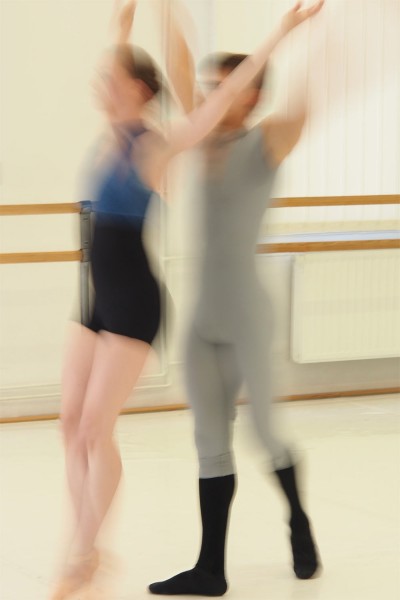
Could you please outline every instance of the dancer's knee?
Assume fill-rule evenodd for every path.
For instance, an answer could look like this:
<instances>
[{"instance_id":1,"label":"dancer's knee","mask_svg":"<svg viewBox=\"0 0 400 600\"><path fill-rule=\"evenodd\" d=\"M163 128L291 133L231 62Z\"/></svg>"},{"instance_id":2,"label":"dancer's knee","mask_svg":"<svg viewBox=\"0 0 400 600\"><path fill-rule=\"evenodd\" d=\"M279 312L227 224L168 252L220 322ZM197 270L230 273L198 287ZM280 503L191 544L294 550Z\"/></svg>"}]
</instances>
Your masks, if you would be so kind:
<instances>
[{"instance_id":1,"label":"dancer's knee","mask_svg":"<svg viewBox=\"0 0 400 600\"><path fill-rule=\"evenodd\" d=\"M63 411L60 418L61 428L62 433L66 444L70 444L75 441L78 436L80 424L81 414L80 410L72 409L68 409Z\"/></svg>"},{"instance_id":2,"label":"dancer's knee","mask_svg":"<svg viewBox=\"0 0 400 600\"><path fill-rule=\"evenodd\" d=\"M269 437L264 438L264 446L270 458L271 463L273 470L286 469L294 464L294 451L292 447L291 447L282 440L275 437L267 436Z\"/></svg>"},{"instance_id":3,"label":"dancer's knee","mask_svg":"<svg viewBox=\"0 0 400 600\"><path fill-rule=\"evenodd\" d=\"M221 455L205 456L199 456L199 474L200 478L209 478L225 476L235 474L236 470L233 453L229 452Z\"/></svg>"},{"instance_id":4,"label":"dancer's knee","mask_svg":"<svg viewBox=\"0 0 400 600\"><path fill-rule=\"evenodd\" d=\"M80 422L78 436L78 444L86 448L88 452L101 448L105 448L113 444L112 435L112 431L110 431L109 427L106 427L102 419L98 418L94 418L91 416L83 416Z\"/></svg>"}]
</instances>

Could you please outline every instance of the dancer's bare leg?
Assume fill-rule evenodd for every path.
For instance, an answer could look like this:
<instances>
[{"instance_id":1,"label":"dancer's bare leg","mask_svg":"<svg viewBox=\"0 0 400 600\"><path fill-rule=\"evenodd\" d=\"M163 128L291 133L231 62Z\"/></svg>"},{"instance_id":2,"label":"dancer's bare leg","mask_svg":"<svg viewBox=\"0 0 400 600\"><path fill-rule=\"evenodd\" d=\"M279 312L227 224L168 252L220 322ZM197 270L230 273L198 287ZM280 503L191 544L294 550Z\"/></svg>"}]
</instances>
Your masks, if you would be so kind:
<instances>
[{"instance_id":1,"label":"dancer's bare leg","mask_svg":"<svg viewBox=\"0 0 400 600\"><path fill-rule=\"evenodd\" d=\"M76 528L80 513L83 487L87 470L87 456L77 444L77 436L87 387L91 371L98 334L77 323L71 323L64 361L62 377L61 422L64 440L67 480L70 493Z\"/></svg>"},{"instance_id":2,"label":"dancer's bare leg","mask_svg":"<svg viewBox=\"0 0 400 600\"><path fill-rule=\"evenodd\" d=\"M70 557L63 576L52 596L53 600L65 600L74 592L90 582L98 565L98 555L95 546L98 534L114 498L121 476L122 467L119 453L113 439L114 426L121 409L135 385L142 370L150 348L147 343L106 332L95 334L88 330L78 331L67 354L70 358L68 367L65 371L65 378L76 368L65 388L64 401L63 427L66 444L68 478L76 516L76 528ZM81 339L82 347L76 343ZM81 392L84 386L83 398Z\"/></svg>"},{"instance_id":3,"label":"dancer's bare leg","mask_svg":"<svg viewBox=\"0 0 400 600\"><path fill-rule=\"evenodd\" d=\"M79 554L86 554L92 550L99 531L113 499L121 477L121 462L119 453L113 439L113 432L116 420L122 408L139 377L149 352L150 346L144 342L102 331L98 336L77 437L77 445L82 453L86 452L88 465L82 493L82 500L74 549Z\"/></svg>"}]
</instances>

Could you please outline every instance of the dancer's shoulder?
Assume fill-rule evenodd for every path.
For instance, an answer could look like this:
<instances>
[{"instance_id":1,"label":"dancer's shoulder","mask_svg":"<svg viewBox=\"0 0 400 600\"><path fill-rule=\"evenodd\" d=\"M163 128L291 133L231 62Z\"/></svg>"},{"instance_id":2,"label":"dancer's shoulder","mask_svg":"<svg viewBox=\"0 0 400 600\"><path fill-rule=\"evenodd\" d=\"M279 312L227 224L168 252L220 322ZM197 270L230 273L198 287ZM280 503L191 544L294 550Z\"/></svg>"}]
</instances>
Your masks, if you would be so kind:
<instances>
[{"instance_id":1,"label":"dancer's shoulder","mask_svg":"<svg viewBox=\"0 0 400 600\"><path fill-rule=\"evenodd\" d=\"M274 114L266 118L259 126L262 132L266 153L275 166L279 166L290 153L299 141L303 128L305 120L304 115L300 115L296 118L289 119L286 117L278 114Z\"/></svg>"}]
</instances>

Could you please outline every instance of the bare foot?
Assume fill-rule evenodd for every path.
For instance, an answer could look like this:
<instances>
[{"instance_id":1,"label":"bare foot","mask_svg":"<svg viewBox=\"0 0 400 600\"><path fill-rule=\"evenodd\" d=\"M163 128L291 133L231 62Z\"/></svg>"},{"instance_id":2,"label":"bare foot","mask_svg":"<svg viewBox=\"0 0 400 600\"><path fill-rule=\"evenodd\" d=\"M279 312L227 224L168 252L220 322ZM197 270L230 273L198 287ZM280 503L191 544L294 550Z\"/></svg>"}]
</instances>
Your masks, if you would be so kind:
<instances>
[{"instance_id":1,"label":"bare foot","mask_svg":"<svg viewBox=\"0 0 400 600\"><path fill-rule=\"evenodd\" d=\"M51 600L68 600L78 591L80 591L89 586L99 565L99 555L98 551L94 549L90 553L83 555L75 556L69 560L59 581L51 597Z\"/></svg>"}]
</instances>

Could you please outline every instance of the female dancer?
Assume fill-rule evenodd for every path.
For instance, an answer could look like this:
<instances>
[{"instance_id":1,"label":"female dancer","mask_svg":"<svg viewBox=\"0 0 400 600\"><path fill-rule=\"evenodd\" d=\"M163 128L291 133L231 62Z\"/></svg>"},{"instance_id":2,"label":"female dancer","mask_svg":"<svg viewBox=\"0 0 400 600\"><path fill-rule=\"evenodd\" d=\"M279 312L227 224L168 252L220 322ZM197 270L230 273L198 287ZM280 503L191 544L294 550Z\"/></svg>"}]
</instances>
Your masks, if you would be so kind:
<instances>
[{"instance_id":1,"label":"female dancer","mask_svg":"<svg viewBox=\"0 0 400 600\"><path fill-rule=\"evenodd\" d=\"M116 419L139 377L158 329L160 318L160 296L158 284L151 270L142 240L142 230L151 196L158 188L160 179L156 152L150 163L147 158L149 146L159 147L162 143L160 136L144 126L144 115L147 103L160 91L160 81L152 60L142 49L127 46L137 3L130 2L120 11L116 2L117 45L106 57L96 87L100 107L105 113L109 131L108 140L96 153L100 158L94 166L94 203L95 221L91 254L91 261L95 300L90 322L83 325L72 324L63 370L61 420L65 449L67 478L74 516L74 535L64 569L52 597L56 600L66 599L89 584L99 566L101 557L97 548L98 535L116 492L122 471L120 455L113 436Z\"/></svg>"},{"instance_id":2,"label":"female dancer","mask_svg":"<svg viewBox=\"0 0 400 600\"><path fill-rule=\"evenodd\" d=\"M108 58L101 86L101 98L110 128L111 142L107 149L108 160L98 170L95 198L96 216L91 260L96 298L90 322L83 327L74 324L63 373L62 418L68 483L75 516L75 534L65 568L53 596L53 600L62 600L89 585L99 565L98 539L100 530L116 492L121 475L121 459L113 438L114 426L119 413L141 372L159 324L160 304L158 287L150 268L142 242L142 229L151 195L159 188L161 177L171 158L180 152L197 144L215 128L233 104L235 99L250 83L264 65L272 51L288 32L317 10L300 11L298 6L286 16L281 25L249 60L243 62L199 108L193 110L186 119L171 127L165 139L144 125L146 104L160 90L155 68L147 54L126 44L134 18L136 3L131 0L120 13L118 45ZM186 108L188 96L178 68L172 71L173 85ZM180 52L188 51L184 44L180 43Z\"/></svg>"},{"instance_id":3,"label":"female dancer","mask_svg":"<svg viewBox=\"0 0 400 600\"><path fill-rule=\"evenodd\" d=\"M315 575L319 565L309 521L301 502L297 486L295 460L289 448L276 436L273 425L270 356L272 321L268 298L256 274L254 255L259 227L270 198L278 167L296 144L300 136L306 117L305 102L296 97L297 105L288 118L271 116L253 129L246 129L246 121L259 99L264 77L258 76L247 89L236 96L225 116L203 145L207 162L202 191L202 226L199 237L202 241L198 295L187 342L186 377L188 395L194 414L196 443L200 465L199 490L202 525L202 540L200 554L194 569L179 574L168 580L151 584L149 588L153 594L221 596L228 590L225 575L225 542L230 508L235 489L236 473L232 448L232 425L235 415L234 401L243 380L247 386L256 429L264 447L272 459L273 469L290 508L289 521L294 572L299 579L308 579ZM219 54L212 57L203 68L204 88L217 89L225 85L246 62L245 55ZM301 16L316 14L323 4L319 2ZM299 4L284 22L299 16Z\"/></svg>"}]
</instances>

